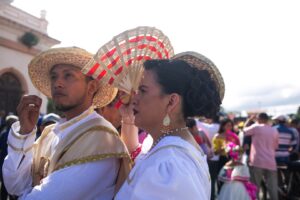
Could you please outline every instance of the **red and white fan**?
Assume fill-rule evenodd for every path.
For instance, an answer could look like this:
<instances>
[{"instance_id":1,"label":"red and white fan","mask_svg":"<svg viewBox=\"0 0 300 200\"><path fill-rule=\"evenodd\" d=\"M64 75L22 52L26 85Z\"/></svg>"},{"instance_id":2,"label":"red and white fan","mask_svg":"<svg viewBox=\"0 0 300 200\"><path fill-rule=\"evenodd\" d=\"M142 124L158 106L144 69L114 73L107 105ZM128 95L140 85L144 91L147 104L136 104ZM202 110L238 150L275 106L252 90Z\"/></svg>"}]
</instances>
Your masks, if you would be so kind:
<instances>
[{"instance_id":1,"label":"red and white fan","mask_svg":"<svg viewBox=\"0 0 300 200\"><path fill-rule=\"evenodd\" d=\"M167 36L164 35L160 30L153 27L148 27L144 26L142 27L138 27L134 29L128 30L116 36L110 41L101 47L89 62L82 70L84 74L91 76L95 79L100 81L105 84L109 84L125 92L130 95L132 91L136 91L143 72L143 62L150 59L170 59L174 54L174 50Z\"/></svg>"}]
</instances>

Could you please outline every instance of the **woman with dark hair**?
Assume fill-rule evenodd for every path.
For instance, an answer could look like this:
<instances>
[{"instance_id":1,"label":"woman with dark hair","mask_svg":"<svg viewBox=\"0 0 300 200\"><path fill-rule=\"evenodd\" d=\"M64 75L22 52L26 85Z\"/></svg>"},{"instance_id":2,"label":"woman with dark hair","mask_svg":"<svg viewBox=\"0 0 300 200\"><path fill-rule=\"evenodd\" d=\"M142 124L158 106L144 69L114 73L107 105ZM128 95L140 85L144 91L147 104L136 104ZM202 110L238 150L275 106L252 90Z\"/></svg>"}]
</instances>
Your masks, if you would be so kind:
<instances>
[{"instance_id":1,"label":"woman with dark hair","mask_svg":"<svg viewBox=\"0 0 300 200\"><path fill-rule=\"evenodd\" d=\"M204 131L198 129L196 122L197 121L193 118L187 118L186 123L187 128L188 126L189 131L193 136L195 140L200 146L203 151L207 157L207 158L211 158L211 151L210 153L211 144L209 140L209 139Z\"/></svg>"},{"instance_id":2,"label":"woman with dark hair","mask_svg":"<svg viewBox=\"0 0 300 200\"><path fill-rule=\"evenodd\" d=\"M221 120L220 124L220 128L218 132L219 133L215 135L212 142L213 144L213 150L215 154L220 156L219 159L218 167L218 171L222 170L221 169L225 164L225 163L229 161L229 160L228 156L226 152L226 148L227 144L231 142L232 143L239 146L240 144L239 138L237 136L233 131L233 125L234 125L232 120L228 118L224 118L226 119ZM222 184L219 184L218 190L220 191Z\"/></svg>"},{"instance_id":3,"label":"woman with dark hair","mask_svg":"<svg viewBox=\"0 0 300 200\"><path fill-rule=\"evenodd\" d=\"M115 197L116 200L124 199L128 200L143 199L154 199L158 200L171 199L187 199L191 200L196 199L210 199L210 178L207 163L203 152L195 141L193 137L186 126L186 121L187 117L202 116L210 117L215 115L219 110L220 105L224 95L224 85L223 80L219 72L212 62L203 56L193 52L188 52L176 55L172 60L149 60L144 63L144 73L137 92L134 97L131 104L126 108L122 108L123 123L121 132L122 137L128 148L134 154L135 160L135 165L127 179ZM149 151L145 154L139 152L139 146L137 138L137 130L134 125L141 128L151 135L154 141Z\"/></svg>"}]
</instances>

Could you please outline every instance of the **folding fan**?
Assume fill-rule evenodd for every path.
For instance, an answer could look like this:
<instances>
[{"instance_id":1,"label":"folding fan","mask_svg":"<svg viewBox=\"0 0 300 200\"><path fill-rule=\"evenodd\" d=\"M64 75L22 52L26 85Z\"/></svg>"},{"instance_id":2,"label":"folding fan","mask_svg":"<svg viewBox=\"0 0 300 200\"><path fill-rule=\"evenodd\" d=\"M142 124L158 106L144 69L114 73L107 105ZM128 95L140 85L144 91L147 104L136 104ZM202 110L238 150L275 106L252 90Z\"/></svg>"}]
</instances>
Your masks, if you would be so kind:
<instances>
[{"instance_id":1,"label":"folding fan","mask_svg":"<svg viewBox=\"0 0 300 200\"><path fill-rule=\"evenodd\" d=\"M130 95L132 92L137 90L143 71L143 62L150 59L168 59L174 55L173 48L167 36L166 36L159 30L153 27L144 27L138 27L134 29L128 30L118 35L101 47L89 62L82 70L84 74L91 76L95 79L101 81L102 83L111 85L125 92Z\"/></svg>"}]
</instances>

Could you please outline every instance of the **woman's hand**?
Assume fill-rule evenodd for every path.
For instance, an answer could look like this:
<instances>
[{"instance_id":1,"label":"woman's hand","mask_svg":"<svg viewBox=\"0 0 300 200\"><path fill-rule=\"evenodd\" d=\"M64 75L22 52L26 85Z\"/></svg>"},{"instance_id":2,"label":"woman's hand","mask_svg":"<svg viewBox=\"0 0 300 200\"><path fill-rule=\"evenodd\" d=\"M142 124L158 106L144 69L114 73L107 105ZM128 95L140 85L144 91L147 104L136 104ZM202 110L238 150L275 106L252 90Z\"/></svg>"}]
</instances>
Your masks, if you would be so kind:
<instances>
[{"instance_id":1,"label":"woman's hand","mask_svg":"<svg viewBox=\"0 0 300 200\"><path fill-rule=\"evenodd\" d=\"M119 109L120 115L122 116L121 133L121 138L126 145L130 153L131 153L136 150L136 149L139 145L138 134L138 129L135 125L134 122L135 118L133 110L133 106L132 97L129 102L126 104L122 104ZM122 96L119 98L122 99Z\"/></svg>"},{"instance_id":2,"label":"woman's hand","mask_svg":"<svg viewBox=\"0 0 300 200\"><path fill-rule=\"evenodd\" d=\"M122 104L119 109L120 114L122 117L123 124L124 123L134 123L135 116L134 115L133 108L133 104L134 103L130 102L127 104Z\"/></svg>"}]
</instances>

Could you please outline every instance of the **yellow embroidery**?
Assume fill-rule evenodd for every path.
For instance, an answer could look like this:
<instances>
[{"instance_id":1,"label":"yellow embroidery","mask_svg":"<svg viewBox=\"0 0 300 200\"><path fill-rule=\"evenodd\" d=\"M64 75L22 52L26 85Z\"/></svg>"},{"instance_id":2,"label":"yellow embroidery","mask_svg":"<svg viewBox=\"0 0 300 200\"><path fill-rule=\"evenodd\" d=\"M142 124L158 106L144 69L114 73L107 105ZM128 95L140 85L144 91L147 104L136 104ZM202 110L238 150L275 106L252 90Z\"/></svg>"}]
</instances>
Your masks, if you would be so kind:
<instances>
[{"instance_id":1,"label":"yellow embroidery","mask_svg":"<svg viewBox=\"0 0 300 200\"><path fill-rule=\"evenodd\" d=\"M67 167L71 166L85 163L98 161L109 158L119 158L128 157L129 159L129 155L125 152L121 152L123 153L112 153L97 155L88 156L83 158L76 159L65 163L57 166L53 171L53 172L64 168Z\"/></svg>"},{"instance_id":2,"label":"yellow embroidery","mask_svg":"<svg viewBox=\"0 0 300 200\"><path fill-rule=\"evenodd\" d=\"M32 146L26 149L24 149L25 154L26 153L32 149L33 148L33 144Z\"/></svg>"},{"instance_id":3,"label":"yellow embroidery","mask_svg":"<svg viewBox=\"0 0 300 200\"><path fill-rule=\"evenodd\" d=\"M55 124L51 124L51 125L46 126L41 135L35 143L36 145L38 141L41 142L45 139L43 138L47 138L46 137L52 130L55 126Z\"/></svg>"},{"instance_id":4,"label":"yellow embroidery","mask_svg":"<svg viewBox=\"0 0 300 200\"><path fill-rule=\"evenodd\" d=\"M14 151L26 153L32 149L33 147L33 145L30 147L26 149L20 148L18 148L14 146L8 142L7 141L8 146L14 150Z\"/></svg>"},{"instance_id":5,"label":"yellow embroidery","mask_svg":"<svg viewBox=\"0 0 300 200\"><path fill-rule=\"evenodd\" d=\"M73 145L74 144L84 136L86 136L88 134L95 133L92 131L104 131L115 136L119 137L119 134L111 129L107 127L103 126L97 126L93 127L89 129L84 132L78 137L73 141L66 147L65 148L60 155L58 159L59 161L64 155Z\"/></svg>"},{"instance_id":6,"label":"yellow embroidery","mask_svg":"<svg viewBox=\"0 0 300 200\"><path fill-rule=\"evenodd\" d=\"M14 138L18 139L25 140L28 135L19 135L21 136L17 135L16 134L14 131L11 131L12 134L11 134ZM31 135L30 133L29 135Z\"/></svg>"},{"instance_id":7,"label":"yellow embroidery","mask_svg":"<svg viewBox=\"0 0 300 200\"><path fill-rule=\"evenodd\" d=\"M94 127L93 127L87 130L88 131L103 131L116 136L119 137L119 136L118 132L114 131L114 130L109 128L105 126L96 126Z\"/></svg>"},{"instance_id":8,"label":"yellow embroidery","mask_svg":"<svg viewBox=\"0 0 300 200\"><path fill-rule=\"evenodd\" d=\"M8 142L7 141L8 146L14 150L14 151L23 152L23 148L19 148L15 147L11 144Z\"/></svg>"}]
</instances>

